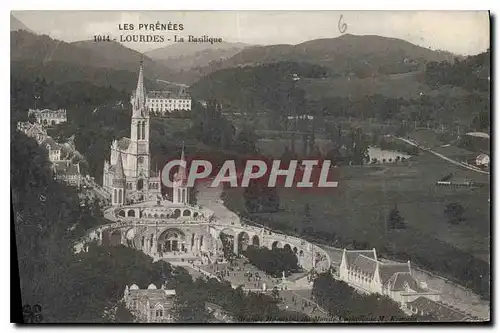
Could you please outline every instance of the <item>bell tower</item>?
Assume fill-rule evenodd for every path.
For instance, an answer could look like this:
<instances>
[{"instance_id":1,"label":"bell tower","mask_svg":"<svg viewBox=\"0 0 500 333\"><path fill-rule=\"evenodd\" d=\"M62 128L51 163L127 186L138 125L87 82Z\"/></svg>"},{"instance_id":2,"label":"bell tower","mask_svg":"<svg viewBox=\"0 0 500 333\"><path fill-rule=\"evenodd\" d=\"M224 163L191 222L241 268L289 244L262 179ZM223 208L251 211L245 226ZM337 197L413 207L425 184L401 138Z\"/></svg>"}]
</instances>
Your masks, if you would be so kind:
<instances>
[{"instance_id":1,"label":"bell tower","mask_svg":"<svg viewBox=\"0 0 500 333\"><path fill-rule=\"evenodd\" d=\"M150 167L149 136L150 132L150 123L149 110L147 104L147 97L144 85L143 61L141 61L136 89L133 93L131 98L132 112L130 144L132 156L130 167L134 170L134 176L136 183L134 187L140 196L147 199L148 185L149 187Z\"/></svg>"}]
</instances>

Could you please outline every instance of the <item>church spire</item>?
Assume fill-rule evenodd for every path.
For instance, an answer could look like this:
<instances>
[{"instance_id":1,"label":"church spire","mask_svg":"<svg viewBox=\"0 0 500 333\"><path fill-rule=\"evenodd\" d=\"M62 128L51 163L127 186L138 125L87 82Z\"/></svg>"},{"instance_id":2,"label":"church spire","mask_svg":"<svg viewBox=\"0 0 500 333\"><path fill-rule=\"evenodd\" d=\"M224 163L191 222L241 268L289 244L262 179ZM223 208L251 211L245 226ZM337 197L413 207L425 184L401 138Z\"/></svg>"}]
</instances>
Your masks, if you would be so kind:
<instances>
[{"instance_id":1,"label":"church spire","mask_svg":"<svg viewBox=\"0 0 500 333\"><path fill-rule=\"evenodd\" d=\"M116 167L113 180L113 184L115 187L120 186L124 186L126 180L124 172L122 157L121 153L119 150L117 160Z\"/></svg>"},{"instance_id":2,"label":"church spire","mask_svg":"<svg viewBox=\"0 0 500 333\"><path fill-rule=\"evenodd\" d=\"M139 111L141 115L144 109L146 100L144 84L143 69L143 60L141 59L139 72L136 90L135 92L134 109L134 113Z\"/></svg>"}]
</instances>

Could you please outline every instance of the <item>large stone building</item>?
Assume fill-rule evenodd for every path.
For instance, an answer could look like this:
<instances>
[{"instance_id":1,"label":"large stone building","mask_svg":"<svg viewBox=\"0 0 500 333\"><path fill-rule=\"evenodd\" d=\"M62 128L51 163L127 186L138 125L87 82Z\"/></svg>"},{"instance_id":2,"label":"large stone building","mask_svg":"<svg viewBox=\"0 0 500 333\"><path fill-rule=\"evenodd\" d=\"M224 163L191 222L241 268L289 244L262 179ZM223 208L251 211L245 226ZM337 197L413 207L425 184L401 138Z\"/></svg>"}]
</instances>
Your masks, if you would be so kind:
<instances>
[{"instance_id":1,"label":"large stone building","mask_svg":"<svg viewBox=\"0 0 500 333\"><path fill-rule=\"evenodd\" d=\"M406 307L406 304L420 297L425 297L433 301L440 301L440 294L427 288L426 284L417 282L413 276L410 262L402 263L383 262L377 258L376 250L348 250L344 249L340 266L339 275L340 279L344 281L358 290L367 293L376 293L387 296L399 303L402 307Z\"/></svg>"},{"instance_id":2,"label":"large stone building","mask_svg":"<svg viewBox=\"0 0 500 333\"><path fill-rule=\"evenodd\" d=\"M103 186L111 195L113 205L121 205L131 202L148 200L157 198L160 194L160 172L151 170L150 161L149 139L150 131L150 109L147 103L147 98L144 86L143 67L141 63L137 85L137 87L131 98L132 109L131 130L130 138L125 137L118 140L113 141L110 148L111 149L110 160L104 162L103 179Z\"/></svg>"},{"instance_id":3,"label":"large stone building","mask_svg":"<svg viewBox=\"0 0 500 333\"><path fill-rule=\"evenodd\" d=\"M65 109L54 110L46 109L41 110L37 109L29 109L29 115L33 115L36 119L38 123L44 126L50 126L62 123L67 121L67 113Z\"/></svg>"},{"instance_id":4,"label":"large stone building","mask_svg":"<svg viewBox=\"0 0 500 333\"><path fill-rule=\"evenodd\" d=\"M147 105L152 113L164 115L171 112L176 111L191 111L191 99L189 95L183 91L182 91L177 94L175 94L169 91L151 91L147 93Z\"/></svg>"},{"instance_id":5,"label":"large stone building","mask_svg":"<svg viewBox=\"0 0 500 333\"><path fill-rule=\"evenodd\" d=\"M124 300L127 307L136 318L138 322L145 323L167 323L175 321L172 311L174 304L176 294L175 290L168 290L163 286L159 290L154 284L150 284L147 289L139 289L138 285L133 284L130 288L126 285L124 295Z\"/></svg>"}]
</instances>

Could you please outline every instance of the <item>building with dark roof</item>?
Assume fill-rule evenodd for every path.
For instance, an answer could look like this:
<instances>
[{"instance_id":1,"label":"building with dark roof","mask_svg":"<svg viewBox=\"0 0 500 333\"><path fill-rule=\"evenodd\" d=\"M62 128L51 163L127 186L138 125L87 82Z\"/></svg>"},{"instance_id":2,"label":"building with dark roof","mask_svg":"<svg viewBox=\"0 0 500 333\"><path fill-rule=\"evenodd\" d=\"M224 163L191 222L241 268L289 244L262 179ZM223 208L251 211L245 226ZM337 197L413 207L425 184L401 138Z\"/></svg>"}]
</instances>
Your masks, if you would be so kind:
<instances>
[{"instance_id":1,"label":"building with dark roof","mask_svg":"<svg viewBox=\"0 0 500 333\"><path fill-rule=\"evenodd\" d=\"M34 138L37 142L39 145L48 135L46 131L41 125L37 123L23 122L19 122L17 125L17 129L22 132L26 134L29 137Z\"/></svg>"},{"instance_id":2,"label":"building with dark roof","mask_svg":"<svg viewBox=\"0 0 500 333\"><path fill-rule=\"evenodd\" d=\"M234 318L233 317L229 312L225 310L220 306L216 304L208 302L205 302L205 308L208 312L213 318L213 322L220 323L231 323L235 322Z\"/></svg>"},{"instance_id":3,"label":"building with dark roof","mask_svg":"<svg viewBox=\"0 0 500 333\"><path fill-rule=\"evenodd\" d=\"M80 163L74 163L68 160L62 160L53 162L53 169L56 179L65 182L69 185L79 187L81 186L84 178L80 170Z\"/></svg>"},{"instance_id":4,"label":"building with dark roof","mask_svg":"<svg viewBox=\"0 0 500 333\"><path fill-rule=\"evenodd\" d=\"M453 321L469 321L478 320L480 319L469 315L458 309L450 305L443 303L439 301L434 301L426 297L419 297L409 302L406 303L406 307L411 313L424 316L429 316L438 321L446 321L448 322Z\"/></svg>"},{"instance_id":5,"label":"building with dark roof","mask_svg":"<svg viewBox=\"0 0 500 333\"><path fill-rule=\"evenodd\" d=\"M367 293L378 293L389 297L403 306L408 302L423 296L435 301L440 299L439 293L428 289L425 284L417 282L413 276L410 262L404 263L395 263L383 262L379 260L375 249L369 250L348 250L344 249L339 272L340 279L344 281L358 290Z\"/></svg>"},{"instance_id":6,"label":"building with dark roof","mask_svg":"<svg viewBox=\"0 0 500 333\"><path fill-rule=\"evenodd\" d=\"M169 323L174 321L174 317L172 311L174 304L176 295L176 291L167 289L163 286L159 290L154 284L150 284L147 289L139 289L138 285L132 284L129 289L126 285L124 295L124 300L127 307L134 315L139 323Z\"/></svg>"}]
</instances>

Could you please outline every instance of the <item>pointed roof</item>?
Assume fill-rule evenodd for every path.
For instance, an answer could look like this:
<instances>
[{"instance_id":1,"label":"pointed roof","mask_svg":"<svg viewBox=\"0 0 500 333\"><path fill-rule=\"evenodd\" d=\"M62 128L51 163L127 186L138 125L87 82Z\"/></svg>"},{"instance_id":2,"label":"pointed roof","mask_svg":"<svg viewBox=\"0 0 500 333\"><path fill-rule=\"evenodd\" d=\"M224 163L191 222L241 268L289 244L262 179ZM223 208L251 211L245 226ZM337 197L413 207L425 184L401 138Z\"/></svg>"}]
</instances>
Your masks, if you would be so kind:
<instances>
[{"instance_id":1,"label":"pointed roof","mask_svg":"<svg viewBox=\"0 0 500 333\"><path fill-rule=\"evenodd\" d=\"M346 263L349 268L359 256L362 255L365 257L377 260L376 250L375 249L369 250L346 250L345 248L346 259Z\"/></svg>"},{"instance_id":2,"label":"pointed roof","mask_svg":"<svg viewBox=\"0 0 500 333\"><path fill-rule=\"evenodd\" d=\"M366 274L370 275L374 275L376 268L377 264L377 260L375 258L366 256L367 255L360 254L350 265L350 269L356 269Z\"/></svg>"},{"instance_id":3,"label":"pointed roof","mask_svg":"<svg viewBox=\"0 0 500 333\"><path fill-rule=\"evenodd\" d=\"M390 291L405 291L405 287L407 284L409 288L416 292L424 292L429 291L425 289L420 287L414 277L408 272L396 272L387 282Z\"/></svg>"},{"instance_id":4,"label":"pointed roof","mask_svg":"<svg viewBox=\"0 0 500 333\"><path fill-rule=\"evenodd\" d=\"M144 86L143 67L143 61L141 60L139 73L138 78L137 85L134 96L134 115L137 114L143 116L143 111L145 107L146 103L146 94Z\"/></svg>"},{"instance_id":5,"label":"pointed roof","mask_svg":"<svg viewBox=\"0 0 500 333\"><path fill-rule=\"evenodd\" d=\"M113 185L116 186L125 186L125 182L126 180L124 172L122 157L121 152L118 152L117 162L116 163L116 167L113 180Z\"/></svg>"},{"instance_id":6,"label":"pointed roof","mask_svg":"<svg viewBox=\"0 0 500 333\"><path fill-rule=\"evenodd\" d=\"M379 266L380 277L382 284L385 284L394 274L399 273L407 273L411 274L410 269L407 263L381 263Z\"/></svg>"}]
</instances>

